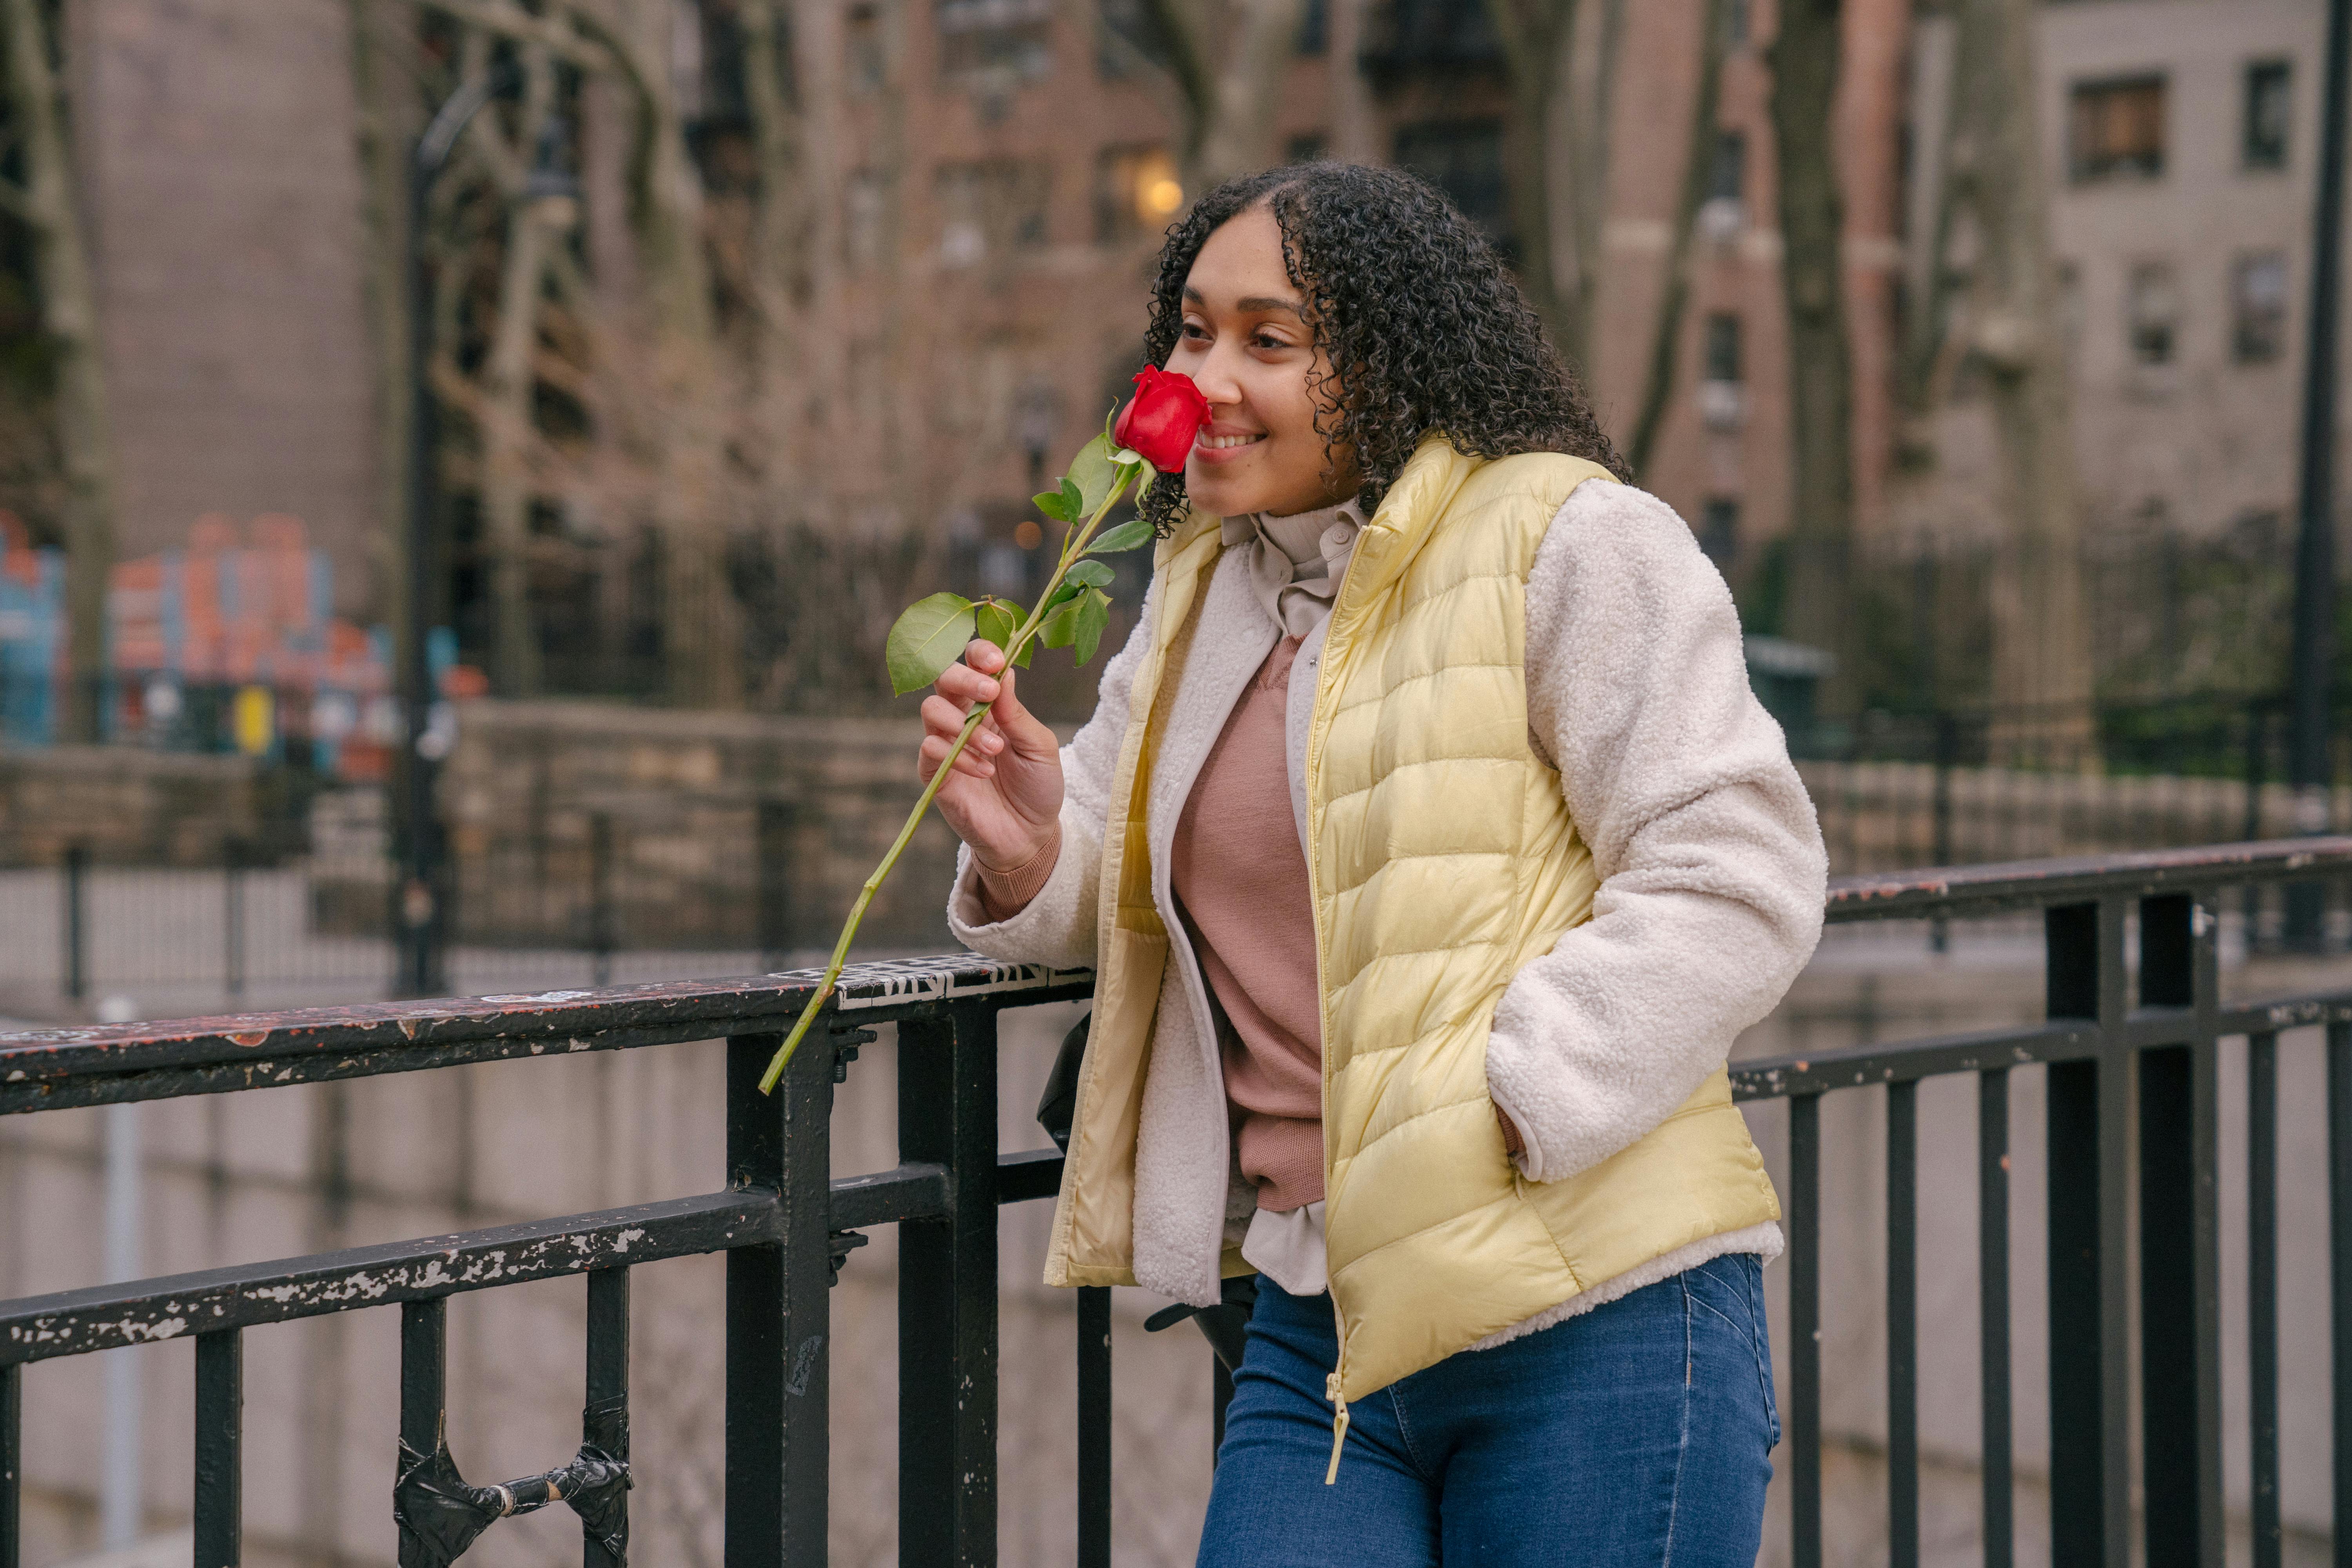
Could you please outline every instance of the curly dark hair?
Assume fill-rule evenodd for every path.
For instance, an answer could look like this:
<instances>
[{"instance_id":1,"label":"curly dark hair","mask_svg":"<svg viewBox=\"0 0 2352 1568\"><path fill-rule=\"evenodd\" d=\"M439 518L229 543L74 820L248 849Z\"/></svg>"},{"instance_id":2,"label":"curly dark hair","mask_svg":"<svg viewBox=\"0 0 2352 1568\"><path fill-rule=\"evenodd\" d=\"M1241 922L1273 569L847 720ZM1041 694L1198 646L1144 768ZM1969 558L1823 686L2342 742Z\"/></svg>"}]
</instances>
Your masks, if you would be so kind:
<instances>
[{"instance_id":1,"label":"curly dark hair","mask_svg":"<svg viewBox=\"0 0 2352 1568\"><path fill-rule=\"evenodd\" d=\"M1279 224L1287 274L1305 297L1307 319L1328 359L1331 412L1316 419L1328 454L1351 449L1362 475L1361 504L1369 516L1428 432L1442 431L1459 452L1488 458L1551 450L1591 459L1629 483L1633 473L1601 430L1578 379L1546 339L1539 320L1486 237L1435 187L1402 170L1315 162L1230 179L1205 195L1169 232L1160 260L1146 339L1148 362L1164 366L1181 334L1184 283L1208 235L1240 213L1265 205ZM1142 500L1142 512L1163 535L1185 515L1184 475L1161 474Z\"/></svg>"}]
</instances>

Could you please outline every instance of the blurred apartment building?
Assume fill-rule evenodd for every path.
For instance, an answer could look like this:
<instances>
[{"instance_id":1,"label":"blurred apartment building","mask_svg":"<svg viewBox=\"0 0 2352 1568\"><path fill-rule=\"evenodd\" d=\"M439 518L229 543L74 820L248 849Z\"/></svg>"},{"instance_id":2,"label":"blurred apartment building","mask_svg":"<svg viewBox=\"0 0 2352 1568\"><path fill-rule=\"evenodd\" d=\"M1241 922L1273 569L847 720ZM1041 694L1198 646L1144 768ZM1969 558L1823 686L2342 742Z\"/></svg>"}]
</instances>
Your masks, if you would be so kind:
<instances>
[{"instance_id":1,"label":"blurred apartment building","mask_svg":"<svg viewBox=\"0 0 2352 1568\"><path fill-rule=\"evenodd\" d=\"M841 289L827 380L831 525L851 532L947 531L1000 564L1034 542L1024 498L1101 416L1134 365L1157 236L1184 203L1178 103L1137 0L841 0L821 145L829 145ZM365 619L382 612L389 523L385 363L370 291L397 285L397 262L370 237L351 12L329 0L92 0L71 12L75 127L100 274L126 557L178 544L198 517L297 516L334 562L336 609ZM2079 451L2094 525L2221 530L2291 510L2323 15L2320 0L2064 0L2043 13L2042 110L2077 381ZM1689 300L1673 347L1674 384L1646 482L1677 506L1736 579L1788 525L1787 350L1767 61L1772 0L1735 5L1706 166ZM1894 397L1897 300L1924 263L1911 247L1937 47L1902 0L1849 3L1838 125L1855 398L1858 516L1865 534L1953 537L1990 530L1987 438L1971 423L1964 383L1922 475ZM1429 174L1507 247L1502 53L1479 0L1313 0L1280 100L1278 154L1383 156ZM1650 0L1622 7L1596 326L1586 374L1605 419L1622 438L1645 395L1690 148L1706 0ZM748 129L730 0L679 8L677 92L714 190ZM594 257L597 150L581 148L592 212L581 245ZM1355 35L1360 86L1334 82ZM42 529L37 485L9 500ZM583 140L617 132L584 112Z\"/></svg>"}]
</instances>

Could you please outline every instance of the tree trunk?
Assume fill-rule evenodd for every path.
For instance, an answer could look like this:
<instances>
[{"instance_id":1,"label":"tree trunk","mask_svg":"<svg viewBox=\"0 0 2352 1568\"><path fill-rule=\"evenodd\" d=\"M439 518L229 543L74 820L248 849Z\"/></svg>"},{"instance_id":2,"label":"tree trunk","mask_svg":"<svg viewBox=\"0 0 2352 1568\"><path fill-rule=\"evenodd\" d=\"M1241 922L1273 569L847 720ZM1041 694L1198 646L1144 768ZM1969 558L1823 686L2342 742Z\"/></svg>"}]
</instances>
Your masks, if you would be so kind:
<instances>
[{"instance_id":1,"label":"tree trunk","mask_svg":"<svg viewBox=\"0 0 2352 1568\"><path fill-rule=\"evenodd\" d=\"M492 595L495 621L494 669L503 695L518 698L536 696L541 686L541 649L530 595L530 514L536 489L533 458L536 376L534 363L540 341L541 304L551 234L546 216L528 200L509 202L497 315L485 363L478 414L482 461L481 492L484 529L492 554ZM544 48L524 47L525 99L515 145L528 157L536 148L553 105L553 67Z\"/></svg>"},{"instance_id":2,"label":"tree trunk","mask_svg":"<svg viewBox=\"0 0 2352 1568\"><path fill-rule=\"evenodd\" d=\"M1571 81L1579 0L1487 0L1487 9L1502 43L1508 81L1503 157L1517 278L1554 345L1571 363L1582 363L1586 353L1579 314L1556 273L1554 227L1559 195L1575 153L1559 133L1559 101L1567 95Z\"/></svg>"},{"instance_id":3,"label":"tree trunk","mask_svg":"<svg viewBox=\"0 0 2352 1568\"><path fill-rule=\"evenodd\" d=\"M677 14L667 0L629 0L620 34L640 103L635 220L653 332L649 384L652 428L660 453L653 510L666 549L662 584L664 656L670 698L682 706L730 708L740 705L741 674L740 616L727 573L728 528L720 496L725 433L710 265L704 235L702 189L670 86L671 31Z\"/></svg>"},{"instance_id":4,"label":"tree trunk","mask_svg":"<svg viewBox=\"0 0 2352 1568\"><path fill-rule=\"evenodd\" d=\"M1376 109L1360 64L1369 0L1328 0L1328 57L1331 99L1331 139L1328 155L1342 163L1373 164L1387 161L1387 150L1381 143Z\"/></svg>"},{"instance_id":5,"label":"tree trunk","mask_svg":"<svg viewBox=\"0 0 2352 1568\"><path fill-rule=\"evenodd\" d=\"M1693 286L1697 215L1708 190L1712 151L1717 131L1720 74L1734 0L1710 0L1703 24L1700 67L1694 94L1687 141L1688 148L1666 268L1666 286L1653 328L1648 365L1635 422L1623 451L1638 480L1647 480L1678 379L1684 323Z\"/></svg>"},{"instance_id":6,"label":"tree trunk","mask_svg":"<svg viewBox=\"0 0 2352 1568\"><path fill-rule=\"evenodd\" d=\"M57 432L66 482L67 606L70 676L60 733L68 742L90 742L100 739L101 695L107 670L107 595L114 554L114 509L110 434L96 292L77 196L72 161L50 42L37 0L5 0L8 92L24 171L20 212L31 229L42 322L53 358Z\"/></svg>"},{"instance_id":7,"label":"tree trunk","mask_svg":"<svg viewBox=\"0 0 2352 1568\"><path fill-rule=\"evenodd\" d=\"M1187 110L1184 165L1186 192L1194 197L1229 178L1274 165L1282 158L1273 136L1282 82L1294 58L1307 0L1153 0L1153 8L1175 57L1171 68Z\"/></svg>"},{"instance_id":8,"label":"tree trunk","mask_svg":"<svg viewBox=\"0 0 2352 1568\"><path fill-rule=\"evenodd\" d=\"M1849 584L1853 509L1852 362L1845 319L1842 241L1843 228L1833 131L1842 23L1840 0L1783 0L1769 59L1774 83L1771 101L1784 252L1782 279L1788 314L1792 472L1788 592L1782 631L1795 640L1835 653L1840 664L1823 689L1824 705L1835 712L1852 706L1856 694Z\"/></svg>"},{"instance_id":9,"label":"tree trunk","mask_svg":"<svg viewBox=\"0 0 2352 1568\"><path fill-rule=\"evenodd\" d=\"M409 435L415 378L422 369L410 364L406 259L409 255L407 154L418 117L404 94L412 50L400 47L401 27L415 28L414 12L365 0L348 0L365 232L365 301L376 365L374 386L378 473L376 525L371 530L376 576L369 607L374 620L404 631L407 586L404 566L408 510Z\"/></svg>"},{"instance_id":10,"label":"tree trunk","mask_svg":"<svg viewBox=\"0 0 2352 1568\"><path fill-rule=\"evenodd\" d=\"M2017 765L2092 766L2092 670L2080 558L2081 524L2071 424L2071 394L2049 245L2046 181L2033 89L2036 77L2034 0L1960 0L1952 179L1956 196L1971 209L1982 244L1970 289L1969 346L1987 368L2004 470L2011 479L2010 537L2000 553L1994 595L1993 694L2000 714L1992 738L1995 760Z\"/></svg>"}]
</instances>

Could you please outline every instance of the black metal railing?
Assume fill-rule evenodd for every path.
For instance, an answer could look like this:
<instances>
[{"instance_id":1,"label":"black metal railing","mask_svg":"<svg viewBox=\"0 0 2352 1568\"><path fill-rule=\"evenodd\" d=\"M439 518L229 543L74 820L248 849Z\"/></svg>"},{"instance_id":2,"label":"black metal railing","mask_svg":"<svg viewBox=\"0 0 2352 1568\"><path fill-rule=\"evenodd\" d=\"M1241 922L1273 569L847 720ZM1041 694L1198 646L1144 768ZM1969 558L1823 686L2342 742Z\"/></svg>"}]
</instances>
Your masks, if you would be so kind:
<instances>
[{"instance_id":1,"label":"black metal railing","mask_svg":"<svg viewBox=\"0 0 2352 1568\"><path fill-rule=\"evenodd\" d=\"M996 1560L997 1207L1055 1192L1063 1158L1052 1150L999 1152L996 1024L1003 1008L1086 997L1092 976L959 957L863 965L845 973L829 1032L803 1050L773 1099L757 1093L757 1077L814 981L806 971L740 981L374 1005L0 1036L0 1115L322 1081L512 1058L727 1039L727 1187L698 1197L0 1303L0 1568L17 1568L25 1363L189 1335L196 1340L194 1534L196 1568L239 1561L243 1329L396 1303L402 1313L398 1468L391 1487L403 1568L440 1568L501 1516L563 1502L580 1514L589 1568L618 1568L627 1548L629 1269L687 1254L726 1254L724 1552L730 1568L825 1561L830 1285L864 1229L899 1224L899 1546L904 1563L983 1564ZM2352 869L2352 837L1845 879L1829 896L1833 921L2045 911L2048 1017L2032 1026L1733 1066L1738 1098L1788 1100L1789 1382L1785 1394L1796 1563L1822 1561L1821 1101L1832 1092L1884 1086L1887 1109L1886 1394L1892 1563L1919 1562L1917 1084L1937 1075L1978 1078L1985 1562L2007 1568L2013 1541L2007 1075L2038 1064L2047 1071L2052 1559L2064 1564L2126 1563L2136 1478L2143 1483L2148 1563L2222 1562L2217 1042L2246 1037L2254 1563L2280 1563L2276 1042L2285 1029L2326 1027L2337 1518L2352 1479L2352 992L2225 1007L2217 993L2219 889ZM544 1474L488 1487L465 1481L443 1442L445 1304L456 1293L575 1274L588 1277L587 1393L579 1452ZM1080 1564L1110 1563L1109 1292L1079 1292L1076 1527ZM829 1105L871 1023L898 1027L898 1166L864 1177L830 1180ZM2129 1306L2136 1290L2140 1327L2141 1476L2131 1474ZM2137 1184L2138 1277L2125 1231Z\"/></svg>"}]
</instances>

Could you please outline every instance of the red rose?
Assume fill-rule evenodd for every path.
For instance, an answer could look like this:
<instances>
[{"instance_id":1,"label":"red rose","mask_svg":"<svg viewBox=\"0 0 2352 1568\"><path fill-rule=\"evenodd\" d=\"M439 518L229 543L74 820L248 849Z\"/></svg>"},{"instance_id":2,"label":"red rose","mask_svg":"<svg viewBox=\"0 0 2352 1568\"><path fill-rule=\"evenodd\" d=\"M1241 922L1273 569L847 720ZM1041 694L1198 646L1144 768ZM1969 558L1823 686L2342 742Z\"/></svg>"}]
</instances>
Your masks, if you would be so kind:
<instances>
[{"instance_id":1,"label":"red rose","mask_svg":"<svg viewBox=\"0 0 2352 1568\"><path fill-rule=\"evenodd\" d=\"M1138 394L1121 412L1113 431L1113 441L1143 456L1159 472L1181 472L1200 429L1210 419L1210 405L1190 377L1149 366L1133 377Z\"/></svg>"}]
</instances>

